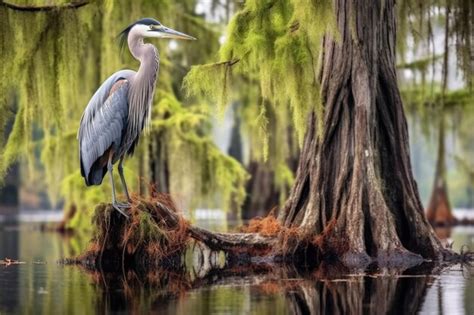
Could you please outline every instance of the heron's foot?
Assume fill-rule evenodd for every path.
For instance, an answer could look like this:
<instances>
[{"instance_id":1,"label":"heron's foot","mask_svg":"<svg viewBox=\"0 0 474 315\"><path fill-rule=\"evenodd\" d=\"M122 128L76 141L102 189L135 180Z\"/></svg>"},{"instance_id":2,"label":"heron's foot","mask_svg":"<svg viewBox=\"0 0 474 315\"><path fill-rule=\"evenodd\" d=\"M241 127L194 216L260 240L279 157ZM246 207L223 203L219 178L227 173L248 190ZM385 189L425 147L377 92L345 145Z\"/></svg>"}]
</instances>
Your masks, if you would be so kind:
<instances>
[{"instance_id":1,"label":"heron's foot","mask_svg":"<svg viewBox=\"0 0 474 315\"><path fill-rule=\"evenodd\" d=\"M115 204L120 207L124 209L127 209L131 207L131 203L127 202L118 202L118 200Z\"/></svg>"},{"instance_id":2,"label":"heron's foot","mask_svg":"<svg viewBox=\"0 0 474 315\"><path fill-rule=\"evenodd\" d=\"M120 213L127 219L129 218L129 215L125 213L125 210L130 208L130 205L116 202L113 202L112 205L114 208L115 209Z\"/></svg>"}]
</instances>

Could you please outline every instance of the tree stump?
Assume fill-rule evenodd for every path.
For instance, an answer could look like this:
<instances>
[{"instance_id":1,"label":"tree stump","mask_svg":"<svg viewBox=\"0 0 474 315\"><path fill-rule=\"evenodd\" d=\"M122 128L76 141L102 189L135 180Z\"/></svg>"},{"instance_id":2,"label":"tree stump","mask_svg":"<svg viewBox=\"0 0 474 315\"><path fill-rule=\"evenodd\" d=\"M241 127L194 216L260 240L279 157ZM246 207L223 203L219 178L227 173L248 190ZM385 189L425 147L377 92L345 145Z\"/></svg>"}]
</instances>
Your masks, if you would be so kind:
<instances>
[{"instance_id":1,"label":"tree stump","mask_svg":"<svg viewBox=\"0 0 474 315\"><path fill-rule=\"evenodd\" d=\"M283 260L277 250L279 242L278 234L270 235L264 235L257 233L216 233L191 225L179 212L169 196L161 194L151 199L135 199L129 211L129 220L124 217L109 204L101 204L97 206L92 220L93 234L88 250L78 257L63 261L67 263L79 264L91 269L99 269L116 270L120 268L139 268L162 267L178 269L183 267L186 251L190 249L199 253L201 262L213 262L220 251L225 257L226 266L246 264L272 263Z\"/></svg>"}]
</instances>

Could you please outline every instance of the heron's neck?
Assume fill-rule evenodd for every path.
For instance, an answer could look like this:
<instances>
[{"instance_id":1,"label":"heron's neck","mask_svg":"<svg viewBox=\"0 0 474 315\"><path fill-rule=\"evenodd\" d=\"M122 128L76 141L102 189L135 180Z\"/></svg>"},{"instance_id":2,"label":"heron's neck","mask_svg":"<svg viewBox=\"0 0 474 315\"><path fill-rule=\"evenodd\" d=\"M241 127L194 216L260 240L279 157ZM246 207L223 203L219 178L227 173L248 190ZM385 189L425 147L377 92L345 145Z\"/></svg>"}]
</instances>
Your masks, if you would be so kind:
<instances>
[{"instance_id":1,"label":"heron's neck","mask_svg":"<svg viewBox=\"0 0 474 315\"><path fill-rule=\"evenodd\" d=\"M159 55L158 51L154 45L148 43L144 44L143 37L137 34L130 34L128 38L128 43L130 51L134 58L140 61L140 66L137 75L141 78L151 79L152 78L156 80L156 73L158 72L159 62Z\"/></svg>"},{"instance_id":2,"label":"heron's neck","mask_svg":"<svg viewBox=\"0 0 474 315\"><path fill-rule=\"evenodd\" d=\"M146 126L149 121L151 110L151 106L153 99L155 89L155 85L159 69L159 54L157 49L152 44L144 43L142 37L131 33L132 36L129 35L128 42L130 51L135 58L140 61L140 67L131 83L129 98L130 105L129 108L129 119L136 120L134 125L140 129L133 131L138 132Z\"/></svg>"}]
</instances>

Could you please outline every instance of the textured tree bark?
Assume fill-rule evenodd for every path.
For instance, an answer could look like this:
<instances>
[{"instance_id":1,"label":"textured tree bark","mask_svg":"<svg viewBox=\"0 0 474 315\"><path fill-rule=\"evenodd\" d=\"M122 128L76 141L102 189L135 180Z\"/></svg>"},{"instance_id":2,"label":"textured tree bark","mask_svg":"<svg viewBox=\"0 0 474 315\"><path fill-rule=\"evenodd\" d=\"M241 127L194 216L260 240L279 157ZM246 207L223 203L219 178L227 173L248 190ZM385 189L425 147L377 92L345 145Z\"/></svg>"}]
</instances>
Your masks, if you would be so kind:
<instances>
[{"instance_id":1,"label":"textured tree bark","mask_svg":"<svg viewBox=\"0 0 474 315\"><path fill-rule=\"evenodd\" d=\"M429 222L433 225L438 226L455 224L456 220L452 213L448 195L446 179L445 140L445 123L444 118L442 115L439 120L438 135L438 145L437 160L435 176L433 186L433 188L430 199L426 212Z\"/></svg>"},{"instance_id":2,"label":"textured tree bark","mask_svg":"<svg viewBox=\"0 0 474 315\"><path fill-rule=\"evenodd\" d=\"M424 215L410 163L407 126L397 82L395 63L396 8L394 0L379 1L363 0L335 0L334 5L340 38L336 39L326 36L323 43L323 64L320 78L324 107L323 134L316 134L317 117L311 115L298 168L296 181L286 205L279 215L279 220L286 226L298 226L310 235L322 234L317 243L326 254L334 254L347 264L359 264L372 258L383 264L426 258L440 258L444 250Z\"/></svg>"}]
</instances>

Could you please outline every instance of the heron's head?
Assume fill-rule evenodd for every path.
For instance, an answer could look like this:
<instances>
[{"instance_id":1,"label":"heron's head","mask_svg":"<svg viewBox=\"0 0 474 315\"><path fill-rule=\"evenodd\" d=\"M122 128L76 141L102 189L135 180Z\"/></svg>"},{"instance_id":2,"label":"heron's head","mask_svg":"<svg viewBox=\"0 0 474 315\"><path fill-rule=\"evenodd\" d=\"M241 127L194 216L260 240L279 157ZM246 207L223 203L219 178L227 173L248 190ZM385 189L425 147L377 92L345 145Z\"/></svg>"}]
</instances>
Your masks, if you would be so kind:
<instances>
[{"instance_id":1,"label":"heron's head","mask_svg":"<svg viewBox=\"0 0 474 315\"><path fill-rule=\"evenodd\" d=\"M184 40L195 40L196 38L169 28L163 25L158 21L154 19L150 18L143 18L133 23L123 30L119 35L122 41L126 41L130 33L135 33L143 37L158 38L162 38Z\"/></svg>"}]
</instances>

